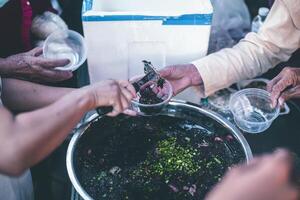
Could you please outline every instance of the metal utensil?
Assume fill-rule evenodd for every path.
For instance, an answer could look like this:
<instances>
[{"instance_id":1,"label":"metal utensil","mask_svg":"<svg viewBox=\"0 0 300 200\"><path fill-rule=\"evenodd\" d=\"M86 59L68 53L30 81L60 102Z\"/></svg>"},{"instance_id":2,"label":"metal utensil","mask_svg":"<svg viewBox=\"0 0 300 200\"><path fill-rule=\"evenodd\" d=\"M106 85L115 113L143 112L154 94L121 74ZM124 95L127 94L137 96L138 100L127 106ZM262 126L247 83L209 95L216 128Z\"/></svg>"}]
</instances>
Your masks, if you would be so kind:
<instances>
[{"instance_id":1,"label":"metal utensil","mask_svg":"<svg viewBox=\"0 0 300 200\"><path fill-rule=\"evenodd\" d=\"M156 82L162 79L159 74L156 70L151 63L152 62L146 61L142 61L144 64L144 71L146 75L141 79L133 83L132 84L136 91L137 92L139 92L143 86L151 81ZM94 121L103 116L104 116L113 111L113 107L111 106L107 106L109 107L100 107L96 109L98 116L95 117L80 125L79 126L77 129L79 129Z\"/></svg>"},{"instance_id":2,"label":"metal utensil","mask_svg":"<svg viewBox=\"0 0 300 200\"><path fill-rule=\"evenodd\" d=\"M81 124L77 124L79 125L75 128L78 130L81 129L81 128L86 126L88 124L93 122L103 116L104 116L113 111L113 107L111 106L107 106L109 107L100 107L96 109L97 114L93 115L94 117L91 118L85 122Z\"/></svg>"},{"instance_id":3,"label":"metal utensil","mask_svg":"<svg viewBox=\"0 0 300 200\"><path fill-rule=\"evenodd\" d=\"M145 63L144 64L144 72L146 75L141 79L133 83L134 89L135 87L136 92L140 91L141 87L145 85L146 84L151 81L156 82L158 82L161 78L159 74L151 63L152 62L146 61L145 60L141 62Z\"/></svg>"}]
</instances>

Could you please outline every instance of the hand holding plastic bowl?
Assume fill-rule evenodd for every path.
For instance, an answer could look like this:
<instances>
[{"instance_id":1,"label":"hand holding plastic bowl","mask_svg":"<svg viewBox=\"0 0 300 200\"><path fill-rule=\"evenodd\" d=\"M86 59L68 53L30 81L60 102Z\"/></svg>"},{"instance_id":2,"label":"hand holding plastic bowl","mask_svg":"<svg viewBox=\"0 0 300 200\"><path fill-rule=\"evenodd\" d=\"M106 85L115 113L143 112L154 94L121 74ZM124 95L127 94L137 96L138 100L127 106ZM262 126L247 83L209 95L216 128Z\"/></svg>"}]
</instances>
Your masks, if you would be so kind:
<instances>
[{"instance_id":1,"label":"hand holding plastic bowl","mask_svg":"<svg viewBox=\"0 0 300 200\"><path fill-rule=\"evenodd\" d=\"M66 30L64 31L60 31L52 33L46 40L43 47L43 53L44 57L52 59L69 59L70 63L64 67L60 67L56 68L56 69L64 71L70 71L68 70L74 71L80 67L83 64L87 57L87 48L83 37L78 33L74 31L70 30Z\"/></svg>"},{"instance_id":2,"label":"hand holding plastic bowl","mask_svg":"<svg viewBox=\"0 0 300 200\"><path fill-rule=\"evenodd\" d=\"M140 103L141 96L139 92L137 96L134 100L133 98L132 102L131 109L141 115L147 116L154 115L160 114L166 104L170 101L173 95L173 90L171 85L169 81L165 80L164 84L160 87L157 82L150 82L145 86L150 86L150 87L155 94L162 100L160 103L150 104ZM144 75L140 76L132 77L130 81L133 82L140 80ZM142 91L147 87L143 86L140 91Z\"/></svg>"},{"instance_id":3,"label":"hand holding plastic bowl","mask_svg":"<svg viewBox=\"0 0 300 200\"><path fill-rule=\"evenodd\" d=\"M87 48L84 39L80 34L76 32L71 30L65 31L59 31L51 34L46 40L43 47L43 51L44 57L54 59L69 59L70 63L66 66L57 68L55 69L68 71L69 70L75 71L77 69L83 64L87 57ZM132 101L132 110L136 111L138 114L145 115L153 115L158 114L169 101L171 99L173 92L171 85L167 80L163 85L162 90L157 94L163 101L159 103L155 104L144 104L139 102L140 96L133 100ZM154 90L158 88L156 83L152 83L151 88ZM132 81L137 80L143 76L140 76L132 79Z\"/></svg>"},{"instance_id":4,"label":"hand holding plastic bowl","mask_svg":"<svg viewBox=\"0 0 300 200\"><path fill-rule=\"evenodd\" d=\"M250 88L248 89L241 90L232 95L229 105L231 111L234 117L234 120L237 126L244 131L250 133L259 133L264 131L268 129L271 125L274 120L279 116L280 110L279 105L273 108L272 105L271 97L270 93L262 89Z\"/></svg>"}]
</instances>

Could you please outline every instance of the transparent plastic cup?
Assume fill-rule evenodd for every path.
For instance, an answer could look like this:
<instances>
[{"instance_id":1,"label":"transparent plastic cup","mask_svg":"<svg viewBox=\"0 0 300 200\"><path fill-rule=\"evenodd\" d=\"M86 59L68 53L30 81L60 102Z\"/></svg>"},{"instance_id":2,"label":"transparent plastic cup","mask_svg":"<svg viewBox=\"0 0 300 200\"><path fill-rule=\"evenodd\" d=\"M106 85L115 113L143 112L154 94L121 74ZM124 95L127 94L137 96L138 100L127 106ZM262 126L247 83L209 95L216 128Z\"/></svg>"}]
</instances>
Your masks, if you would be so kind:
<instances>
[{"instance_id":1,"label":"transparent plastic cup","mask_svg":"<svg viewBox=\"0 0 300 200\"><path fill-rule=\"evenodd\" d=\"M85 61L87 57L87 49L83 36L76 32L71 30L66 30L68 31L60 31L52 33L46 40L43 47L43 54L45 58L56 59L69 59L70 61L71 62L67 65L62 67L57 67L56 69L64 71L70 71L68 70L74 71L80 67Z\"/></svg>"},{"instance_id":2,"label":"transparent plastic cup","mask_svg":"<svg viewBox=\"0 0 300 200\"><path fill-rule=\"evenodd\" d=\"M258 78L256 79L244 80L238 83L237 84L238 91L239 90L251 88L256 88L260 89L267 90L267 85L270 80L262 78ZM284 102L283 108L282 106L280 110L280 115L286 115L290 113L290 109L286 102L285 104Z\"/></svg>"},{"instance_id":3,"label":"transparent plastic cup","mask_svg":"<svg viewBox=\"0 0 300 200\"><path fill-rule=\"evenodd\" d=\"M221 90L212 95L208 97L208 103L214 108L221 111L229 111L230 113L229 103L231 96L237 91L231 88L227 88L222 90Z\"/></svg>"},{"instance_id":4,"label":"transparent plastic cup","mask_svg":"<svg viewBox=\"0 0 300 200\"><path fill-rule=\"evenodd\" d=\"M269 128L274 120L279 116L280 109L277 105L274 109L271 105L271 98L270 93L261 89L257 89L251 88L249 89L245 89L238 92L233 95L230 100L229 106L232 113L234 117L234 120L237 126L242 130L249 133L259 133L263 132Z\"/></svg>"},{"instance_id":5,"label":"transparent plastic cup","mask_svg":"<svg viewBox=\"0 0 300 200\"><path fill-rule=\"evenodd\" d=\"M136 112L140 115L148 116L160 114L166 104L170 101L173 95L173 90L171 85L169 81L165 80L165 83L164 83L162 88L159 88L155 82L151 82L145 86L150 86L153 92L157 94L157 97L161 98L163 101L159 103L153 104L148 104L140 103L141 96L138 94L136 98L131 101L131 109ZM131 82L133 82L138 80L142 78L144 76L140 76L132 79L131 78ZM141 92L147 87L142 87L140 92Z\"/></svg>"}]
</instances>

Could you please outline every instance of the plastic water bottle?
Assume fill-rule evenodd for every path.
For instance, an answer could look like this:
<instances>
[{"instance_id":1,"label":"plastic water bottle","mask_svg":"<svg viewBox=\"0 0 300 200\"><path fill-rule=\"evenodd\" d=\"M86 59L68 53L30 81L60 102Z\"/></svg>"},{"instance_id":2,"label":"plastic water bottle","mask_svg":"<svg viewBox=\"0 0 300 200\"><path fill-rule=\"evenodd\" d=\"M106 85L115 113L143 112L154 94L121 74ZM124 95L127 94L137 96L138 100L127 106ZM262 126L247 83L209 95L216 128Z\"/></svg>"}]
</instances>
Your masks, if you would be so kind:
<instances>
[{"instance_id":1,"label":"plastic water bottle","mask_svg":"<svg viewBox=\"0 0 300 200\"><path fill-rule=\"evenodd\" d=\"M93 0L84 0L83 3L82 9L83 13L87 11L92 10L93 6Z\"/></svg>"},{"instance_id":2,"label":"plastic water bottle","mask_svg":"<svg viewBox=\"0 0 300 200\"><path fill-rule=\"evenodd\" d=\"M270 10L268 8L262 7L260 9L259 7L258 15L253 19L252 24L252 30L250 31L255 32L257 33L258 32L260 28L263 24Z\"/></svg>"}]
</instances>

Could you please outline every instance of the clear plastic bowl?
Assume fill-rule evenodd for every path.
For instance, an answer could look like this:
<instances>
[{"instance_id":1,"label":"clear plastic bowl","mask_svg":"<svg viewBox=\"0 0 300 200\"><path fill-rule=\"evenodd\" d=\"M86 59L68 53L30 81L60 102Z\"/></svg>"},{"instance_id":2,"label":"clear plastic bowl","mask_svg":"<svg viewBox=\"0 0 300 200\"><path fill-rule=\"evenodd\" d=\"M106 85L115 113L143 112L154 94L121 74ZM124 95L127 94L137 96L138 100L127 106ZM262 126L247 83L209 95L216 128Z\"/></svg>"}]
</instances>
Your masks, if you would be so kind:
<instances>
[{"instance_id":1,"label":"clear plastic bowl","mask_svg":"<svg viewBox=\"0 0 300 200\"><path fill-rule=\"evenodd\" d=\"M134 99L131 101L132 105L131 104L131 109L136 112L140 115L148 116L152 115L156 115L160 113L164 107L171 99L173 95L173 90L171 85L169 81L165 80L165 82L162 88L160 93L158 95L163 101L159 103L155 104L144 104L139 102L140 98L139 94L135 99ZM143 76L141 76L131 79L131 82L141 79ZM157 84L155 83L151 83L151 87L153 87L153 89L157 88ZM143 90L143 89L144 88L140 89Z\"/></svg>"},{"instance_id":2,"label":"clear plastic bowl","mask_svg":"<svg viewBox=\"0 0 300 200\"><path fill-rule=\"evenodd\" d=\"M264 90L260 89L251 88L249 89L245 89L240 91L231 96L229 107L234 117L234 120L237 126L242 130L249 133L260 133L268 129L271 125L274 120L278 117L280 110L279 105L272 109L271 102L271 98L270 93Z\"/></svg>"},{"instance_id":3,"label":"clear plastic bowl","mask_svg":"<svg viewBox=\"0 0 300 200\"><path fill-rule=\"evenodd\" d=\"M231 88L228 88L221 90L212 95L208 97L208 103L214 108L220 111L229 111L229 102L232 95L237 91Z\"/></svg>"},{"instance_id":4,"label":"clear plastic bowl","mask_svg":"<svg viewBox=\"0 0 300 200\"><path fill-rule=\"evenodd\" d=\"M71 30L66 30L68 31L60 31L52 33L46 40L43 47L43 54L45 58L56 59L69 59L70 63L67 65L63 67L57 67L56 69L64 71L68 71L69 70L74 71L80 67L85 61L87 57L87 49L83 36L76 32Z\"/></svg>"}]
</instances>

